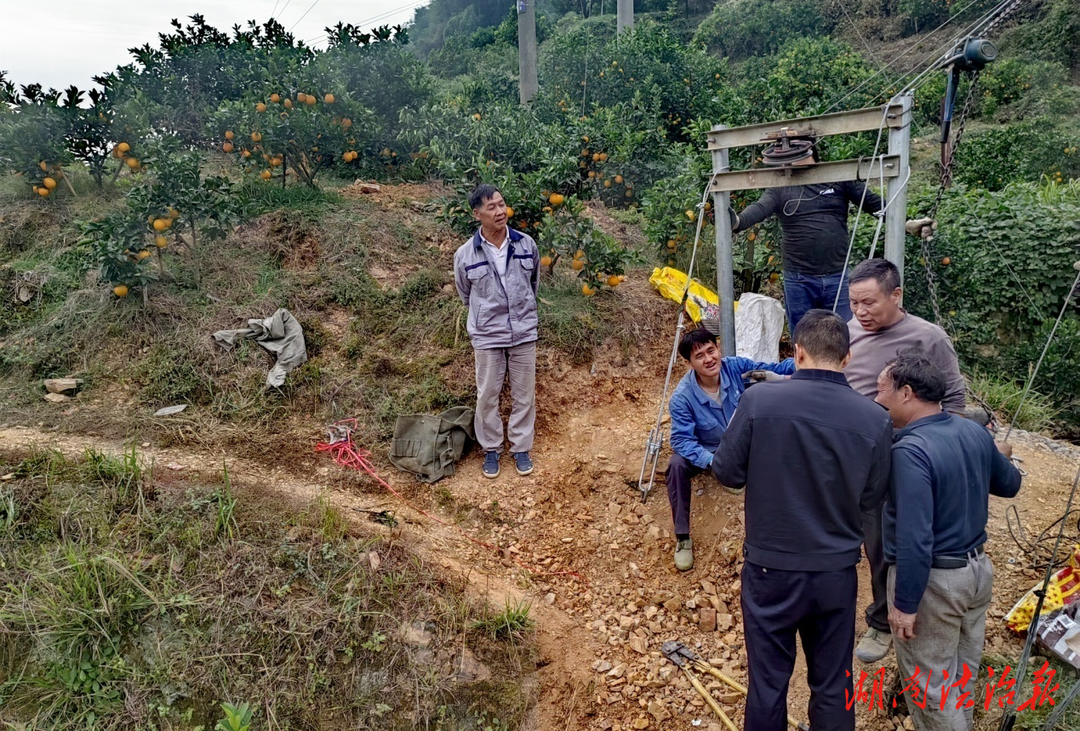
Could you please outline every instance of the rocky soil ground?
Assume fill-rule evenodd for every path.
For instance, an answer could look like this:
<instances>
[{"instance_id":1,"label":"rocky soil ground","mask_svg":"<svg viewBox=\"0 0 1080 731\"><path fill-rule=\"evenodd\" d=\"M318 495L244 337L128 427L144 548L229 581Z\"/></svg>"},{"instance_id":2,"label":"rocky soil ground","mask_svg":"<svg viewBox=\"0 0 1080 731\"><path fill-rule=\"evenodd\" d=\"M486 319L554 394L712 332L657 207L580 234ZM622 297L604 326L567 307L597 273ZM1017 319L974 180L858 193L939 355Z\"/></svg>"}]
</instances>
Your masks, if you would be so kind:
<instances>
[{"instance_id":1,"label":"rocky soil ground","mask_svg":"<svg viewBox=\"0 0 1080 731\"><path fill-rule=\"evenodd\" d=\"M659 405L666 345L658 343L636 357L617 352L584 368L571 368L540 356L539 395L542 427L534 453L536 473L519 478L506 463L499 479L482 478L478 453L465 460L455 476L430 487L382 466L382 476L410 500L407 505L367 477L349 473L319 454L288 464L271 464L231 454L214 454L142 443L141 451L157 470L219 471L224 458L233 479L286 500L307 500L326 493L367 531L386 531L465 579L496 606L522 601L531 602L540 651L540 701L529 722L532 729L620 731L624 729L720 729L718 720L680 672L659 652L663 640L679 639L719 670L745 685L746 669L739 602L743 517L741 497L724 492L704 478L697 483L693 515L696 567L681 574L672 565L673 536L662 477L645 504L636 488L645 440ZM1011 503L1029 535L1036 534L1062 514L1080 455L1078 448L1016 431L1011 438L1028 474L1021 495L1014 501L992 499L988 550L996 569L995 595L988 619L987 653L1016 659L1021 642L1003 626L1002 616L1041 575L1030 566L1032 556L1009 537L1005 513ZM51 446L71 453L94 447L119 452L125 445L93 437L22 426L5 426L0 429L0 447ZM711 677L701 679L738 727L742 725L741 695ZM805 668L800 659L789 695L789 712L798 719L806 718ZM904 718L858 707L859 729L889 729L904 725ZM864 631L861 610L870 596L864 563L857 630ZM381 526L369 519L387 509L399 518L396 527ZM891 653L880 665L864 667L870 673L894 662ZM495 551L469 540L467 536L496 546ZM985 728L992 720L992 711L978 724ZM1075 539L1076 527L1069 525L1066 533Z\"/></svg>"}]
</instances>

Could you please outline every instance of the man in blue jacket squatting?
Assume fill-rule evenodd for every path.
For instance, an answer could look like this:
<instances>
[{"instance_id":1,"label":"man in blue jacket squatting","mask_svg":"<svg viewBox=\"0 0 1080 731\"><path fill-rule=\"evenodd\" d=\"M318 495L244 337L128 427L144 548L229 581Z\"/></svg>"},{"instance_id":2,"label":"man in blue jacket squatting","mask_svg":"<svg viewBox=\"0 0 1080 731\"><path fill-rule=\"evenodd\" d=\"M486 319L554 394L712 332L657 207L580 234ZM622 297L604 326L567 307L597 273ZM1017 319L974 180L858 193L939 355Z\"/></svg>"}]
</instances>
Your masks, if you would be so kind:
<instances>
[{"instance_id":1,"label":"man in blue jacket squatting","mask_svg":"<svg viewBox=\"0 0 1080 731\"><path fill-rule=\"evenodd\" d=\"M677 385L669 402L671 425L671 445L674 452L668 464L665 478L677 542L674 558L676 568L685 572L693 567L692 541L690 535L691 478L710 468L715 452L744 391L744 375L757 371L763 371L767 380L793 374L795 370L794 360L789 358L779 363L764 363L737 356L722 357L715 335L703 327L687 332L680 340L678 352L692 368Z\"/></svg>"}]
</instances>

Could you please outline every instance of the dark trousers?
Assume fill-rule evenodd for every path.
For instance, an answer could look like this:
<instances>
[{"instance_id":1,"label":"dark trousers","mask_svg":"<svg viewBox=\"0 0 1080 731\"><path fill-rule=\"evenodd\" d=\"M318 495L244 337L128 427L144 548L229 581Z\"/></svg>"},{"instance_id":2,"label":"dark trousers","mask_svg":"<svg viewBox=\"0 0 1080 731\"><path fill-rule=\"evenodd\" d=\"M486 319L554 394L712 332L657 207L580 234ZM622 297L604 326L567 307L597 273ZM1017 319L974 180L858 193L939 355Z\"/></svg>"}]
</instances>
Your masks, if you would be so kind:
<instances>
[{"instance_id":1,"label":"dark trousers","mask_svg":"<svg viewBox=\"0 0 1080 731\"><path fill-rule=\"evenodd\" d=\"M854 627L857 580L856 568L825 572L789 571L765 568L746 562L743 566L741 600L746 645L749 683L745 714L744 731L785 731L788 687L796 658L796 631L800 637L806 658L810 692L809 723L812 731L853 731L855 727L854 704L848 706L846 694L852 693L851 668L855 634Z\"/></svg>"},{"instance_id":2,"label":"dark trousers","mask_svg":"<svg viewBox=\"0 0 1080 731\"><path fill-rule=\"evenodd\" d=\"M785 309L791 334L805 313L811 309L818 308L832 311L836 302L836 313L846 321L852 318L848 288L848 278L846 272L827 275L815 275L784 272L783 283ZM839 288L839 301L836 300Z\"/></svg>"},{"instance_id":3,"label":"dark trousers","mask_svg":"<svg viewBox=\"0 0 1080 731\"><path fill-rule=\"evenodd\" d=\"M704 471L679 455L674 453L669 461L665 474L665 479L673 520L675 534L690 534L691 479Z\"/></svg>"},{"instance_id":4,"label":"dark trousers","mask_svg":"<svg viewBox=\"0 0 1080 731\"><path fill-rule=\"evenodd\" d=\"M867 625L885 633L891 632L888 620L887 589L888 567L885 561L882 533L882 506L876 509L862 514L862 525L864 536L864 547L871 573L872 601L865 611Z\"/></svg>"}]
</instances>

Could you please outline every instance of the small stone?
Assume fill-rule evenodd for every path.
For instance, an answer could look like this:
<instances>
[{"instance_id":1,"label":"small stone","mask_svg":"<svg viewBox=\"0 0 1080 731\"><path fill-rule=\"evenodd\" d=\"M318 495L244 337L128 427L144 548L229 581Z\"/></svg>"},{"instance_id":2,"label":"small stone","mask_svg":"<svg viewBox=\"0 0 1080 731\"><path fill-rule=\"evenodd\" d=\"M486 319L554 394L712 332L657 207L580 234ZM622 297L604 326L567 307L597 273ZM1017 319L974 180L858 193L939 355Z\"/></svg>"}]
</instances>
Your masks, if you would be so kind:
<instances>
[{"instance_id":1,"label":"small stone","mask_svg":"<svg viewBox=\"0 0 1080 731\"><path fill-rule=\"evenodd\" d=\"M156 411L152 416L158 417L171 416L182 412L187 408L187 404L181 404L168 407L165 407Z\"/></svg>"},{"instance_id":2,"label":"small stone","mask_svg":"<svg viewBox=\"0 0 1080 731\"><path fill-rule=\"evenodd\" d=\"M462 653L455 664L457 669L457 678L460 682L469 683L481 682L491 678L491 671L487 666L480 662L468 648L464 648Z\"/></svg>"},{"instance_id":3,"label":"small stone","mask_svg":"<svg viewBox=\"0 0 1080 731\"><path fill-rule=\"evenodd\" d=\"M704 592L709 595L716 595L716 589L713 583L706 580L702 580L701 583Z\"/></svg>"},{"instance_id":4,"label":"small stone","mask_svg":"<svg viewBox=\"0 0 1080 731\"><path fill-rule=\"evenodd\" d=\"M671 717L671 715L662 703L654 701L649 703L647 708L648 712L658 723L662 723Z\"/></svg>"},{"instance_id":5,"label":"small stone","mask_svg":"<svg viewBox=\"0 0 1080 731\"><path fill-rule=\"evenodd\" d=\"M915 726L911 716L909 716L904 719L903 726L906 731L915 731Z\"/></svg>"},{"instance_id":6,"label":"small stone","mask_svg":"<svg viewBox=\"0 0 1080 731\"><path fill-rule=\"evenodd\" d=\"M381 559L379 555L376 551L369 551L367 557L372 571L378 571L381 565Z\"/></svg>"},{"instance_id":7,"label":"small stone","mask_svg":"<svg viewBox=\"0 0 1080 731\"><path fill-rule=\"evenodd\" d=\"M651 620L655 617L659 610L655 605L650 605L645 608L644 613L647 620Z\"/></svg>"},{"instance_id":8,"label":"small stone","mask_svg":"<svg viewBox=\"0 0 1080 731\"><path fill-rule=\"evenodd\" d=\"M381 188L380 185L372 183L361 183L357 186L362 194L371 194L380 192Z\"/></svg>"},{"instance_id":9,"label":"small stone","mask_svg":"<svg viewBox=\"0 0 1080 731\"><path fill-rule=\"evenodd\" d=\"M636 635L631 638L629 644L632 649L640 654L644 655L648 653L647 644L645 639Z\"/></svg>"},{"instance_id":10,"label":"small stone","mask_svg":"<svg viewBox=\"0 0 1080 731\"><path fill-rule=\"evenodd\" d=\"M605 673L612 669L612 664L606 660L600 659L593 663L592 668L595 672L601 673Z\"/></svg>"},{"instance_id":11,"label":"small stone","mask_svg":"<svg viewBox=\"0 0 1080 731\"><path fill-rule=\"evenodd\" d=\"M682 607L682 602L680 598L676 596L668 600L663 603L664 608L670 613L673 614L677 613Z\"/></svg>"},{"instance_id":12,"label":"small stone","mask_svg":"<svg viewBox=\"0 0 1080 731\"><path fill-rule=\"evenodd\" d=\"M626 671L627 667L627 663L617 663L607 674L607 676L618 679L623 677Z\"/></svg>"},{"instance_id":13,"label":"small stone","mask_svg":"<svg viewBox=\"0 0 1080 731\"><path fill-rule=\"evenodd\" d=\"M731 628L734 620L732 615L725 613L721 613L716 616L717 625L719 629L725 632Z\"/></svg>"},{"instance_id":14,"label":"small stone","mask_svg":"<svg viewBox=\"0 0 1080 731\"><path fill-rule=\"evenodd\" d=\"M611 731L614 725L612 721L608 719L602 719L598 725L600 731Z\"/></svg>"},{"instance_id":15,"label":"small stone","mask_svg":"<svg viewBox=\"0 0 1080 731\"><path fill-rule=\"evenodd\" d=\"M150 447L152 443L148 442L144 442L141 444L141 448L146 449Z\"/></svg>"},{"instance_id":16,"label":"small stone","mask_svg":"<svg viewBox=\"0 0 1080 731\"><path fill-rule=\"evenodd\" d=\"M648 718L644 717L640 717L632 722L631 727L640 731L649 727L650 723Z\"/></svg>"},{"instance_id":17,"label":"small stone","mask_svg":"<svg viewBox=\"0 0 1080 731\"><path fill-rule=\"evenodd\" d=\"M60 394L76 391L79 386L84 382L80 379L62 378L57 379L44 379L43 384L49 393Z\"/></svg>"},{"instance_id":18,"label":"small stone","mask_svg":"<svg viewBox=\"0 0 1080 731\"><path fill-rule=\"evenodd\" d=\"M12 472L4 475L0 477L0 481L10 481L15 479L16 473Z\"/></svg>"},{"instance_id":19,"label":"small stone","mask_svg":"<svg viewBox=\"0 0 1080 731\"><path fill-rule=\"evenodd\" d=\"M545 604L549 606L553 605L555 603L556 597L554 593L549 593L545 595L544 600Z\"/></svg>"},{"instance_id":20,"label":"small stone","mask_svg":"<svg viewBox=\"0 0 1080 731\"><path fill-rule=\"evenodd\" d=\"M711 607L704 607L700 608L699 627L703 632L712 632L716 631L717 625L717 617L716 610Z\"/></svg>"}]
</instances>

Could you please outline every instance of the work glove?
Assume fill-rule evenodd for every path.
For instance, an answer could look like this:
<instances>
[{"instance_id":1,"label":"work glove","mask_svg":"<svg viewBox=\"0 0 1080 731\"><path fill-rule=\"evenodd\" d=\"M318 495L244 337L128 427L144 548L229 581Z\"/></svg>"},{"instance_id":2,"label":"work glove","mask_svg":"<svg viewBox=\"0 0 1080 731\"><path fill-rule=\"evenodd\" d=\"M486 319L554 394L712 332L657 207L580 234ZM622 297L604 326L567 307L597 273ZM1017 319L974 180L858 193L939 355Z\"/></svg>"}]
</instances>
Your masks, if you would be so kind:
<instances>
[{"instance_id":1,"label":"work glove","mask_svg":"<svg viewBox=\"0 0 1080 731\"><path fill-rule=\"evenodd\" d=\"M753 370L755 371L750 371L748 375L751 381L758 382L779 381L785 379L785 376L768 370Z\"/></svg>"},{"instance_id":2,"label":"work glove","mask_svg":"<svg viewBox=\"0 0 1080 731\"><path fill-rule=\"evenodd\" d=\"M938 227L937 223L934 219L928 218L920 218L906 221L905 230L909 235L918 236L927 239L931 239Z\"/></svg>"}]
</instances>

